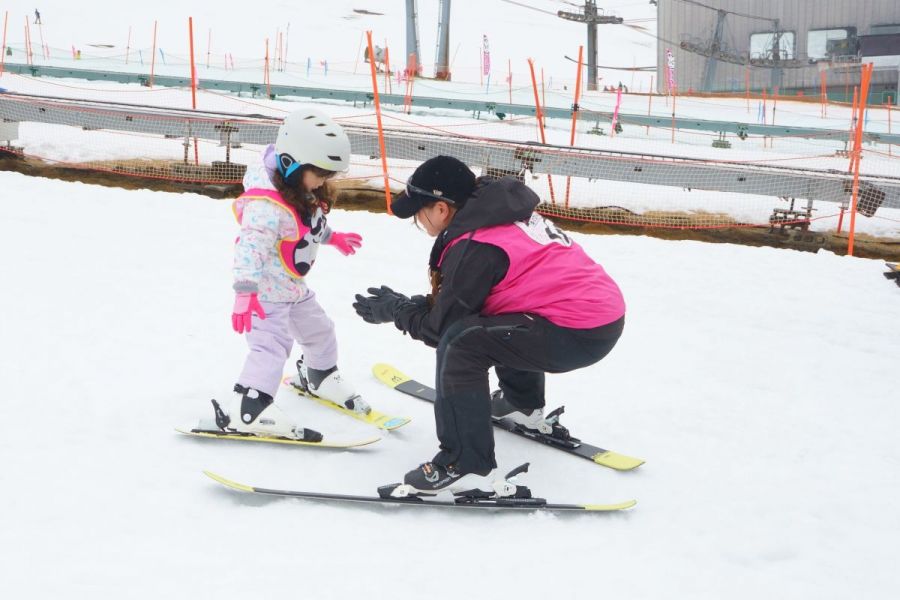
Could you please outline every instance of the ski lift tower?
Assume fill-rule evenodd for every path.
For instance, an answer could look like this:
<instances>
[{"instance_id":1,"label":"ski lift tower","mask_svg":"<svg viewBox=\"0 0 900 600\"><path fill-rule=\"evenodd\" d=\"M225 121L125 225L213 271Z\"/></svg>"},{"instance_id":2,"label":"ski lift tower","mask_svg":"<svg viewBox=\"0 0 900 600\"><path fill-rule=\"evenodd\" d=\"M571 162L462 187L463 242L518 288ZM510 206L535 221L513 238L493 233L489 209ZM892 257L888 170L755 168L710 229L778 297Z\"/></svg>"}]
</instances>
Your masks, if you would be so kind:
<instances>
[{"instance_id":1,"label":"ski lift tower","mask_svg":"<svg viewBox=\"0 0 900 600\"><path fill-rule=\"evenodd\" d=\"M409 61L410 55L414 56L416 68L417 72L421 65L420 56L420 50L418 32L418 21L417 0L406 0L406 14L407 18L406 31L406 61Z\"/></svg>"},{"instance_id":2,"label":"ski lift tower","mask_svg":"<svg viewBox=\"0 0 900 600\"><path fill-rule=\"evenodd\" d=\"M440 15L438 25L438 29L436 53L435 78L439 80L444 80L448 81L451 79L449 53L449 26L450 18L451 0L439 0L439 7Z\"/></svg>"},{"instance_id":3,"label":"ski lift tower","mask_svg":"<svg viewBox=\"0 0 900 600\"><path fill-rule=\"evenodd\" d=\"M597 90L597 24L623 24L623 19L619 17L599 15L595 0L585 0L584 13L574 13L563 11L558 11L558 16L563 19L587 24L587 61L588 65L587 90Z\"/></svg>"}]
</instances>

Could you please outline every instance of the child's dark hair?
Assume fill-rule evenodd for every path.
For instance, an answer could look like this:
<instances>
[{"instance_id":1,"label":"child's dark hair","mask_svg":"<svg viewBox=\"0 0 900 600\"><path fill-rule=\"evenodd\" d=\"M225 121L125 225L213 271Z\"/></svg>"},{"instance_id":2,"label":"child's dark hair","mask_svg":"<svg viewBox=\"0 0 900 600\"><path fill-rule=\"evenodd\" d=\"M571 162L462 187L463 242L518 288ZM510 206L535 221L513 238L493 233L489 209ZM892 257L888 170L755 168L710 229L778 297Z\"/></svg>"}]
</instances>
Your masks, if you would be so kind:
<instances>
[{"instance_id":1,"label":"child's dark hair","mask_svg":"<svg viewBox=\"0 0 900 600\"><path fill-rule=\"evenodd\" d=\"M304 172L313 171L318 177L330 178L334 175L333 171L326 170L306 163L297 171L291 174L291 181L297 180L298 184L291 186L277 169L273 173L272 182L276 189L285 201L297 210L302 217L309 217L317 207L322 207L324 213L328 213L335 203L333 187L327 181L321 186L315 190L306 190L302 183Z\"/></svg>"}]
</instances>

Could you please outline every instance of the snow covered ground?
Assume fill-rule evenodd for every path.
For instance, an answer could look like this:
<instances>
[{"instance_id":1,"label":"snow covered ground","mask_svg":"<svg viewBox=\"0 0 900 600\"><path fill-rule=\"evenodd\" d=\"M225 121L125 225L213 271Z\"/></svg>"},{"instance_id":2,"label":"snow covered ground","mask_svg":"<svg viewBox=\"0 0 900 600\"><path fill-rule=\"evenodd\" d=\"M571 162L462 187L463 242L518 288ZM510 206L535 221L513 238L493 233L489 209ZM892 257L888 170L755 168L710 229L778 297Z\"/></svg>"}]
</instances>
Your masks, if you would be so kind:
<instances>
[{"instance_id":1,"label":"snow covered ground","mask_svg":"<svg viewBox=\"0 0 900 600\"><path fill-rule=\"evenodd\" d=\"M0 243L3 402L9 425L0 440L1 596L12 598L240 598L289 594L311 598L513 597L630 598L889 598L900 593L894 550L900 522L894 501L900 488L900 451L895 444L898 413L893 384L900 327L900 289L883 279L879 261L771 249L617 236L573 235L619 281L628 302L628 325L619 346L600 365L548 379L549 404L566 404L566 423L581 437L648 461L634 473L617 473L498 432L498 459L504 468L531 461L527 484L553 500L600 502L637 498L640 504L625 514L571 516L468 514L325 505L297 500L263 500L222 489L201 474L205 468L254 485L366 494L432 456L436 448L431 407L382 387L368 372L374 361L393 362L418 379L432 380L433 352L389 327L364 324L351 309L352 294L381 283L409 293L422 292L429 238L409 224L383 215L336 210L331 224L364 234L364 247L352 258L324 248L310 282L338 325L342 368L371 402L384 411L411 416L414 422L364 450L333 451L196 440L179 436L172 430L210 412L209 398L226 394L242 363L245 346L229 325L231 248L236 230L227 203L195 195L129 191L0 173L4 230ZM278 399L291 413L336 438L371 436L373 429L281 390Z\"/></svg>"}]
</instances>

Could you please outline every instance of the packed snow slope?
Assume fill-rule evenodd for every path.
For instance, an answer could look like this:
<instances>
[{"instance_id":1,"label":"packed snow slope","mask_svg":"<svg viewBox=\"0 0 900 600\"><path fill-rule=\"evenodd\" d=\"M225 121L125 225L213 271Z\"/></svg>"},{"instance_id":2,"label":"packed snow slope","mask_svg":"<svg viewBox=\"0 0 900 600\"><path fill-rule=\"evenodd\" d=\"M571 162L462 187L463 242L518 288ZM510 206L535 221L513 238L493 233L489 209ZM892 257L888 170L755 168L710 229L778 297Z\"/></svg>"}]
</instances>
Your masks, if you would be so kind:
<instances>
[{"instance_id":1,"label":"packed snow slope","mask_svg":"<svg viewBox=\"0 0 900 600\"><path fill-rule=\"evenodd\" d=\"M628 302L627 330L611 356L591 368L548 378L548 403L566 405L565 422L577 436L648 461L635 472L618 473L498 431L497 458L504 469L531 461L526 481L536 493L560 502L605 502L637 498L639 505L623 514L567 516L446 512L267 499L225 490L202 475L203 468L258 486L366 494L431 457L436 450L431 406L382 387L369 373L373 362L388 361L426 382L433 378L433 351L388 326L367 325L351 309L352 295L380 283L411 294L423 292L430 239L407 222L381 215L335 210L329 222L337 229L361 232L365 245L351 258L324 247L308 281L338 326L341 369L377 409L412 417L412 423L362 450L341 451L197 440L173 431L211 413L209 398L227 396L247 349L230 327L232 244L237 231L227 203L195 195L122 190L0 173L3 232L0 242L2 356L0 366L6 427L0 441L1 598L406 598L423 597L797 599L891 598L900 594L895 548L900 521L895 505L900 483L895 374L900 324L900 289L883 278L880 262L834 255L621 236L572 235L620 283ZM282 390L276 399L298 419L336 439L369 437L377 430Z\"/></svg>"}]
</instances>

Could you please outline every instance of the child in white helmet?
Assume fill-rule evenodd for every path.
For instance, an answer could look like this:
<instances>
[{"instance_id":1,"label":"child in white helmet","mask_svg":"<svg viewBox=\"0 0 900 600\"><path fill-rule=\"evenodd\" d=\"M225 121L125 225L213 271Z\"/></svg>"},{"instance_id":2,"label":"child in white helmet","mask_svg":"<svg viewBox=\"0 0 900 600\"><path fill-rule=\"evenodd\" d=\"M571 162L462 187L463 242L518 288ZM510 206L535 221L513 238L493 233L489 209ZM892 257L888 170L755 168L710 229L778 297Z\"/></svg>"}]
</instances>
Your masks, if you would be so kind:
<instances>
[{"instance_id":1,"label":"child in white helmet","mask_svg":"<svg viewBox=\"0 0 900 600\"><path fill-rule=\"evenodd\" d=\"M365 415L370 409L349 383L342 379L337 368L337 346L334 325L304 280L314 264L320 244L331 245L345 255L354 254L363 241L359 234L332 231L325 219L334 201L328 181L333 175L349 169L350 141L343 129L329 117L316 109L302 109L287 116L279 129L276 142L264 150L261 163L248 169L243 181L245 191L234 203L234 213L242 229L235 247L233 272L235 300L231 323L236 332L245 334L250 351L234 389L235 394L227 410L214 401L218 426L227 431L321 442L322 434L299 425L279 409L273 400L282 379L283 368L296 340L303 350L296 381L313 394Z\"/></svg>"}]
</instances>

